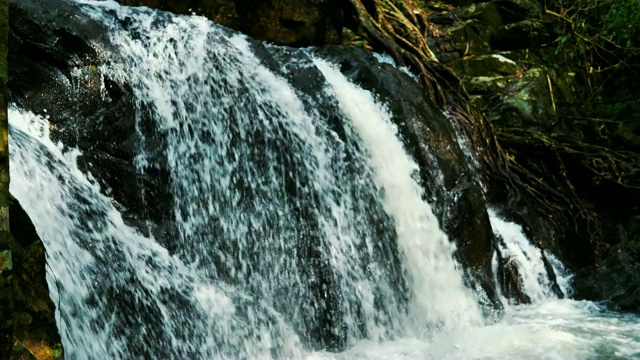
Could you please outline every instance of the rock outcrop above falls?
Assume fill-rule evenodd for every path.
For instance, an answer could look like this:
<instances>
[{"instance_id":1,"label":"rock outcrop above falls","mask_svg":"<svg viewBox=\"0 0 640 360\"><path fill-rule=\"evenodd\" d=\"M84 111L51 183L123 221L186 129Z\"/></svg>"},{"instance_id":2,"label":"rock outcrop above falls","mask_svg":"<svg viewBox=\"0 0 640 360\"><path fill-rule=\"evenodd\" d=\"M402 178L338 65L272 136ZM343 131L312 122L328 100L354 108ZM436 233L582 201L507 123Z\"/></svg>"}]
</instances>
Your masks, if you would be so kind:
<instances>
[{"instance_id":1,"label":"rock outcrop above falls","mask_svg":"<svg viewBox=\"0 0 640 360\"><path fill-rule=\"evenodd\" d=\"M180 14L196 14L205 16L218 24L240 31L256 39L283 45L296 46L305 46L331 44L338 44L342 42L342 29L344 22L342 7L342 2L335 0L321 0L317 1L299 0L215 0L211 1L191 0L160 1L156 0L120 0L121 5L146 6L160 9Z\"/></svg>"}]
</instances>

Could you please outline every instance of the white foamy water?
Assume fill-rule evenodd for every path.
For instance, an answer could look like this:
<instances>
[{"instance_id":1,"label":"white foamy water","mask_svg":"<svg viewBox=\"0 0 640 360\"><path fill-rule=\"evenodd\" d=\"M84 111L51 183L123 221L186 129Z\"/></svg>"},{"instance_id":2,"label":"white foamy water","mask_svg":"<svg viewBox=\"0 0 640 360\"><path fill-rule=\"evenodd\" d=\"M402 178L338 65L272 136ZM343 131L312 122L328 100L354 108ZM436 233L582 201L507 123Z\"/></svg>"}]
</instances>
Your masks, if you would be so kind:
<instances>
[{"instance_id":1,"label":"white foamy water","mask_svg":"<svg viewBox=\"0 0 640 360\"><path fill-rule=\"evenodd\" d=\"M454 246L440 229L438 223L429 206L423 199L423 190L412 176L420 170L417 165L407 154L397 135L397 130L391 121L391 116L386 108L374 100L373 96L350 82L330 64L322 60L316 60L315 63L330 83L342 109L352 122L368 151L375 174L375 180L378 187L384 190L384 205L387 212L394 218L400 246L410 278L414 308L411 315L419 325L422 321L425 327L435 324L446 326L463 326L476 325L481 322L480 312L469 289L464 288L461 275L453 258ZM432 273L436 276L424 276Z\"/></svg>"},{"instance_id":2,"label":"white foamy water","mask_svg":"<svg viewBox=\"0 0 640 360\"><path fill-rule=\"evenodd\" d=\"M169 173L177 238L172 251L124 223L123 217L92 179L77 167L79 152L50 141L48 120L14 108L10 110L11 191L31 217L46 247L51 267L48 278L68 359L142 358L193 359L368 359L632 359L640 356L638 318L604 311L591 303L555 299L539 251L523 235L520 227L490 215L495 232L502 236L501 255L516 263L532 305L507 306L502 321L484 325L472 291L465 287L453 255L455 248L440 229L413 175L418 169L399 141L388 109L371 94L352 83L326 61L308 58L288 65L292 71L310 68L325 79L315 94L301 93L284 75L267 66L254 54L255 48L244 36L232 35L200 17L173 16L149 10L121 7L112 2L100 2L103 6L87 7L87 14L110 26L112 41L120 52L103 72L133 88L138 106L151 111L152 135L138 125L140 149L135 166L140 173L165 165ZM560 262L546 254L566 294L569 282ZM146 152L149 134L164 140L161 151ZM346 350L336 353L318 350L332 346L330 341L342 342Z\"/></svg>"},{"instance_id":3,"label":"white foamy water","mask_svg":"<svg viewBox=\"0 0 640 360\"><path fill-rule=\"evenodd\" d=\"M490 221L495 233L500 237L498 245L502 261L508 263L515 265L518 270L522 283L521 287L533 303L537 303L555 297L552 288L552 284L544 264L542 250L536 247L525 235L521 226L517 224L503 220L493 210L489 210ZM569 292L569 285L563 276L564 271L560 267L558 270L564 293ZM494 268L495 270L497 260L494 256ZM550 253L546 255L555 259ZM556 260L556 266L561 264Z\"/></svg>"},{"instance_id":4,"label":"white foamy water","mask_svg":"<svg viewBox=\"0 0 640 360\"><path fill-rule=\"evenodd\" d=\"M49 125L47 119L10 108L10 131L11 191L31 218L45 245L51 271L47 278L54 303L59 305L56 316L67 357L81 359L128 358L151 354L164 358L218 358L222 356L263 357L276 348L288 356L300 356L297 336L284 324L276 313L260 302L224 285L204 279L193 267L186 265L151 238L146 238L125 224L109 199L100 194L98 186L79 170L76 163L78 152L53 143L48 137ZM260 333L261 342L254 341L256 331ZM241 315L247 307L255 312ZM237 335L220 338L219 333Z\"/></svg>"}]
</instances>

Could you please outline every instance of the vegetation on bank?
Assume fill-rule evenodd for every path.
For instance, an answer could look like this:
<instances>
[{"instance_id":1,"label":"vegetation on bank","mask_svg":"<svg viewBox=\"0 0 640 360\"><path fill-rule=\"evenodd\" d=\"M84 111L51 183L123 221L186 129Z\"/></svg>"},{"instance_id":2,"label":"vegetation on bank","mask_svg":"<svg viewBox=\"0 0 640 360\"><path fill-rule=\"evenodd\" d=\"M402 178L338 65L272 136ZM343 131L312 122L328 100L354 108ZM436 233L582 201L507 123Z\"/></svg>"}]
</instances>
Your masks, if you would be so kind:
<instances>
[{"instance_id":1,"label":"vegetation on bank","mask_svg":"<svg viewBox=\"0 0 640 360\"><path fill-rule=\"evenodd\" d=\"M588 84L588 89L581 109L585 116L594 120L615 121L620 124L622 132L636 132L636 139L628 134L619 139L621 143L610 142L615 148L619 145L629 147L635 151L640 150L640 142L637 138L640 127L640 100L634 87L640 79L640 0L558 0L549 1L543 13L547 17L546 21L551 21L560 34L555 41L556 53L562 55L564 64L574 64L593 76L594 82Z\"/></svg>"},{"instance_id":2,"label":"vegetation on bank","mask_svg":"<svg viewBox=\"0 0 640 360\"><path fill-rule=\"evenodd\" d=\"M539 216L553 226L557 238L573 265L590 273L582 278L597 277L615 251L633 248L633 237L627 230L640 213L640 101L635 88L640 81L640 0L497 0L489 1L455 0L426 1L412 0L350 0L346 15L352 14L356 22L346 23L352 33L364 40L361 45L391 55L400 66L407 66L422 77L422 81L440 104L450 109L483 161L486 182L490 185L493 201L516 213L520 211L526 224ZM536 105L544 122L520 124L512 119L535 110ZM481 73L496 64L503 66L510 61L515 69L508 77L499 70L488 78ZM467 87L484 80L485 89L470 97L458 87L459 76ZM483 114L466 103L480 96ZM599 294L584 295L599 298L611 296L609 289L601 289ZM640 306L639 298L627 302L626 309ZM458 50L446 54L434 47L444 40L444 50ZM538 215L523 214L521 208L535 209ZM518 109L511 113L502 107L505 102ZM472 74L474 66L481 66L479 74ZM606 276L594 282L609 283ZM512 57L507 59L497 53Z\"/></svg>"}]
</instances>

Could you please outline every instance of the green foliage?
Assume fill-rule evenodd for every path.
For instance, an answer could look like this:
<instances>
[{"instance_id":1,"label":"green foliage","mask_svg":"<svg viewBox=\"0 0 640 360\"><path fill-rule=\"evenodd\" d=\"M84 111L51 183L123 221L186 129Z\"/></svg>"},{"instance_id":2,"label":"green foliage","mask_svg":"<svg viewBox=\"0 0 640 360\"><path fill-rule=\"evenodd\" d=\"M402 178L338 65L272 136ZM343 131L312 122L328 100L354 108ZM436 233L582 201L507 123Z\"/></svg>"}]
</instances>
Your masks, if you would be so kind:
<instances>
[{"instance_id":1,"label":"green foliage","mask_svg":"<svg viewBox=\"0 0 640 360\"><path fill-rule=\"evenodd\" d=\"M10 251L8 250L4 250L6 251L0 251L0 273L5 269L12 270L12 255Z\"/></svg>"},{"instance_id":2,"label":"green foliage","mask_svg":"<svg viewBox=\"0 0 640 360\"><path fill-rule=\"evenodd\" d=\"M24 351L28 351L21 342L17 341L16 342L13 349L14 353L18 353Z\"/></svg>"},{"instance_id":3,"label":"green foliage","mask_svg":"<svg viewBox=\"0 0 640 360\"><path fill-rule=\"evenodd\" d=\"M602 36L625 48L637 48L640 44L640 0L610 0L605 2L604 9L609 11L602 18Z\"/></svg>"},{"instance_id":4,"label":"green foliage","mask_svg":"<svg viewBox=\"0 0 640 360\"><path fill-rule=\"evenodd\" d=\"M61 344L60 343L56 343L51 350L51 357L56 358L62 358L63 353L63 349Z\"/></svg>"},{"instance_id":5,"label":"green foliage","mask_svg":"<svg viewBox=\"0 0 640 360\"><path fill-rule=\"evenodd\" d=\"M632 122L640 117L640 100L635 89L640 80L640 0L548 0L544 13L546 21L553 23L558 34L555 40L555 55L563 58L562 63L569 65L571 71L584 71L590 79L585 82L589 89L589 93L580 110L583 116L617 121L621 124Z\"/></svg>"},{"instance_id":6,"label":"green foliage","mask_svg":"<svg viewBox=\"0 0 640 360\"><path fill-rule=\"evenodd\" d=\"M14 321L16 324L23 325L28 325L32 323L33 319L28 313L24 312L17 312L17 310L14 314Z\"/></svg>"},{"instance_id":7,"label":"green foliage","mask_svg":"<svg viewBox=\"0 0 640 360\"><path fill-rule=\"evenodd\" d=\"M585 58L584 66L591 66L596 70L609 67L629 67L638 66L639 64L627 62L632 58L640 54L640 0L558 0L556 1L549 1L546 14L554 16L561 25L561 35L557 38L558 52L566 50L568 46L576 46Z\"/></svg>"}]
</instances>

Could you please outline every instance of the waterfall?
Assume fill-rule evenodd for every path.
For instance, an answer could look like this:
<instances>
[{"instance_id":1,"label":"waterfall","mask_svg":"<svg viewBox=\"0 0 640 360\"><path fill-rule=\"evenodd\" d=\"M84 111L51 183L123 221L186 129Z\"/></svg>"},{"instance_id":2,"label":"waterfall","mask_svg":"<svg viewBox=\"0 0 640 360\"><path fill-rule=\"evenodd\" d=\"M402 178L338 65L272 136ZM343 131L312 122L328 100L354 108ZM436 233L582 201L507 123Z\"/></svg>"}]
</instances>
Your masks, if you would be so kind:
<instances>
[{"instance_id":1,"label":"waterfall","mask_svg":"<svg viewBox=\"0 0 640 360\"><path fill-rule=\"evenodd\" d=\"M200 276L191 264L186 264L150 238L145 237L126 225L110 200L102 195L97 185L76 167L77 151L66 151L48 139L48 120L29 113L11 109L9 115L11 119L10 129L11 191L34 221L37 230L44 242L52 271L47 275L54 302L59 304L57 317L67 356L80 359L104 357L125 358L151 353L158 357L205 358L242 354L248 357L256 357L276 347L296 353L298 338L278 314L261 301L222 284L206 280ZM236 334L222 338L217 333ZM266 326L270 331L260 331Z\"/></svg>"},{"instance_id":2,"label":"waterfall","mask_svg":"<svg viewBox=\"0 0 640 360\"><path fill-rule=\"evenodd\" d=\"M429 206L424 200L423 190L412 176L418 171L418 166L406 153L396 134L397 130L391 121L391 116L385 106L376 102L371 94L363 91L346 79L340 72L325 61L317 60L315 62L330 83L343 111L356 129L368 152L371 165L375 171L374 178L377 186L384 191L383 201L386 212L392 216L398 236L398 245L403 253L416 309L413 315L415 319L426 320L431 323L441 323L448 326L461 324L466 326L480 323L479 313L475 301L462 284L460 274L453 259L455 249L453 244L439 228L438 223ZM428 274L437 274L437 276L424 276Z\"/></svg>"},{"instance_id":3,"label":"waterfall","mask_svg":"<svg viewBox=\"0 0 640 360\"><path fill-rule=\"evenodd\" d=\"M529 302L540 303L550 298L563 297L571 293L570 278L561 262L552 254L544 251L535 246L525 235L521 226L503 219L493 210L489 210L491 224L498 238L498 248L493 258L493 273L495 277L500 273L498 261L504 262L501 267L516 272L515 274L522 283L520 287ZM500 279L495 279L496 287L500 290ZM504 298L505 302L510 302ZM553 273L551 277L549 272Z\"/></svg>"},{"instance_id":4,"label":"waterfall","mask_svg":"<svg viewBox=\"0 0 640 360\"><path fill-rule=\"evenodd\" d=\"M570 294L570 277L558 259L532 245L520 227L489 211L491 225L498 238L493 271L498 289L501 261L511 264L531 305L524 306L505 296L506 314L499 323L483 320L474 291L466 287L456 248L441 229L422 189L417 161L409 155L386 104L344 76L337 65L319 57L313 50L298 51L254 42L197 16L176 16L143 8L121 7L113 2L82 0L82 10L108 27L112 47L101 49L107 59L99 72L133 91L136 110L134 170L140 178L166 174L170 197L167 213L148 223L130 221L126 207L108 196L109 190L78 164L83 152L52 140L50 132L56 121L13 106L9 109L11 191L32 220L46 248L49 268L46 274L67 359L142 358L181 359L428 359L547 358L574 359L639 355L633 346L640 343L632 328L635 317L606 316L596 304L559 299ZM102 83L102 97L108 98L108 85ZM474 162L472 152L466 151L467 161ZM153 230L154 225L166 230L162 234Z\"/></svg>"},{"instance_id":5,"label":"waterfall","mask_svg":"<svg viewBox=\"0 0 640 360\"><path fill-rule=\"evenodd\" d=\"M115 18L108 7L87 8L91 15L110 24L113 44L119 49L119 58L102 71L134 88L139 108L137 172L166 166L170 172L175 238L165 245L126 224L114 206L88 174L81 173L76 163L79 152L50 142L47 119L16 109L11 110L12 192L34 220L54 266L49 281L60 304L60 325L66 351L72 358L147 356L190 358L232 358L300 357L304 347L347 347L362 339L386 340L404 336L421 336L426 332L482 322L472 292L464 287L459 268L453 259L454 247L442 232L414 177L417 166L403 148L384 106L325 62L305 56L291 67L312 69L320 80L317 96L304 94L289 83L286 69L276 72L261 63L244 36L232 35L202 18L163 16L146 9L118 8ZM151 126L141 123L144 109L151 111ZM161 150L148 146L153 136L161 139Z\"/></svg>"}]
</instances>

